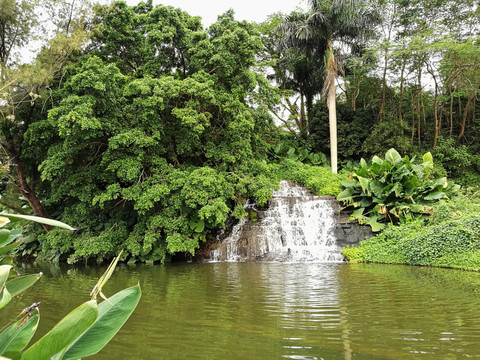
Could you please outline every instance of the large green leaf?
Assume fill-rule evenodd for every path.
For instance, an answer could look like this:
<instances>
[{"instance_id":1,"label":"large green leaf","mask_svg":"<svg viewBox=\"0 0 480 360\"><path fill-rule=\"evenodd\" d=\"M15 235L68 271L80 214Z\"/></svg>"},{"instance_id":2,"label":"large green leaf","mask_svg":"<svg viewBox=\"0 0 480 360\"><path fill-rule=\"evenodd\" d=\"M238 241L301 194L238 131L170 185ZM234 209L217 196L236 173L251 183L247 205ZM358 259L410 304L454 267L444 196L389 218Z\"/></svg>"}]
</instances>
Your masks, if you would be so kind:
<instances>
[{"instance_id":1,"label":"large green leaf","mask_svg":"<svg viewBox=\"0 0 480 360\"><path fill-rule=\"evenodd\" d=\"M422 166L427 169L432 170L433 168L433 157L431 153L429 152L428 152L423 155L423 159Z\"/></svg>"},{"instance_id":2,"label":"large green leaf","mask_svg":"<svg viewBox=\"0 0 480 360\"><path fill-rule=\"evenodd\" d=\"M8 353L21 351L26 347L34 335L37 329L39 318L38 310L33 310L23 318L8 327L0 333L0 355L4 355L8 356Z\"/></svg>"},{"instance_id":3,"label":"large green leaf","mask_svg":"<svg viewBox=\"0 0 480 360\"><path fill-rule=\"evenodd\" d=\"M351 181L347 182L342 182L342 186L345 188L349 188L354 187L357 183L357 181Z\"/></svg>"},{"instance_id":4,"label":"large green leaf","mask_svg":"<svg viewBox=\"0 0 480 360\"><path fill-rule=\"evenodd\" d=\"M379 223L377 220L379 219L376 217L370 217L365 220L365 223L371 226L372 232L378 232L384 229L385 228L385 224Z\"/></svg>"},{"instance_id":5,"label":"large green leaf","mask_svg":"<svg viewBox=\"0 0 480 360\"><path fill-rule=\"evenodd\" d=\"M359 175L363 177L367 177L368 175L368 165L366 161L362 158L360 161L360 165L359 168L357 168L355 172Z\"/></svg>"},{"instance_id":6,"label":"large green leaf","mask_svg":"<svg viewBox=\"0 0 480 360\"><path fill-rule=\"evenodd\" d=\"M119 330L129 317L139 302L141 295L141 291L139 285L125 289L110 297L108 301L102 302L99 306L99 315L95 323L72 344L60 359L76 359L92 355L98 353L111 339Z\"/></svg>"},{"instance_id":7,"label":"large green leaf","mask_svg":"<svg viewBox=\"0 0 480 360\"><path fill-rule=\"evenodd\" d=\"M13 239L10 238L10 231L6 229L0 229L0 247L2 247L9 244Z\"/></svg>"},{"instance_id":8,"label":"large green leaf","mask_svg":"<svg viewBox=\"0 0 480 360\"><path fill-rule=\"evenodd\" d=\"M10 219L6 217L0 216L0 227L2 227L9 223L10 221Z\"/></svg>"},{"instance_id":9,"label":"large green leaf","mask_svg":"<svg viewBox=\"0 0 480 360\"><path fill-rule=\"evenodd\" d=\"M384 159L383 161L382 159L375 155L376 156L373 156L371 160L373 166L373 164L375 164L382 165L384 163Z\"/></svg>"},{"instance_id":10,"label":"large green leaf","mask_svg":"<svg viewBox=\"0 0 480 360\"><path fill-rule=\"evenodd\" d=\"M359 176L357 176L358 180L363 191L364 192L369 193L368 186L369 188L369 179Z\"/></svg>"},{"instance_id":11,"label":"large green leaf","mask_svg":"<svg viewBox=\"0 0 480 360\"><path fill-rule=\"evenodd\" d=\"M400 155L395 149L392 148L388 150L385 155L385 160L389 162L392 165L396 165L400 163L401 163L402 159Z\"/></svg>"},{"instance_id":12,"label":"large green leaf","mask_svg":"<svg viewBox=\"0 0 480 360\"><path fill-rule=\"evenodd\" d=\"M4 290L3 289L8 278L10 274L10 269L11 271L12 267L11 265L1 265L0 268L0 290Z\"/></svg>"},{"instance_id":13,"label":"large green leaf","mask_svg":"<svg viewBox=\"0 0 480 360\"><path fill-rule=\"evenodd\" d=\"M0 294L0 309L2 308L10 302L12 298L11 294L9 293L7 288L3 288L3 289Z\"/></svg>"},{"instance_id":14,"label":"large green leaf","mask_svg":"<svg viewBox=\"0 0 480 360\"><path fill-rule=\"evenodd\" d=\"M360 201L359 206L362 208L366 208L370 206L373 202L371 198L367 197L364 198Z\"/></svg>"},{"instance_id":15,"label":"large green leaf","mask_svg":"<svg viewBox=\"0 0 480 360\"><path fill-rule=\"evenodd\" d=\"M42 224L58 227L63 228L69 230L77 230L69 225L59 221L41 217L29 215L11 214L4 213L0 213L0 216L6 217L10 219L22 219L31 221L36 222Z\"/></svg>"},{"instance_id":16,"label":"large green leaf","mask_svg":"<svg viewBox=\"0 0 480 360\"><path fill-rule=\"evenodd\" d=\"M443 191L437 190L436 191L432 191L432 192L425 196L424 195L424 199L429 201L434 200L438 200L446 197L446 195Z\"/></svg>"},{"instance_id":17,"label":"large green leaf","mask_svg":"<svg viewBox=\"0 0 480 360\"><path fill-rule=\"evenodd\" d=\"M448 186L447 178L446 177L442 177L431 181L426 184L432 189L439 187L443 188L447 188Z\"/></svg>"},{"instance_id":18,"label":"large green leaf","mask_svg":"<svg viewBox=\"0 0 480 360\"><path fill-rule=\"evenodd\" d=\"M34 274L22 276L18 276L11 279L7 281L5 285L12 297L17 295L25 290L34 284L40 279L43 274L39 272L38 274Z\"/></svg>"},{"instance_id":19,"label":"large green leaf","mask_svg":"<svg viewBox=\"0 0 480 360\"><path fill-rule=\"evenodd\" d=\"M354 193L354 189L350 187L344 190L337 195L337 200L340 201L344 201L348 202L352 201L352 196Z\"/></svg>"},{"instance_id":20,"label":"large green leaf","mask_svg":"<svg viewBox=\"0 0 480 360\"><path fill-rule=\"evenodd\" d=\"M352 213L350 216L349 220L356 220L361 224L363 224L365 220L365 215L364 217L363 213L365 209L363 208L359 208L352 212Z\"/></svg>"},{"instance_id":21,"label":"large green leaf","mask_svg":"<svg viewBox=\"0 0 480 360\"><path fill-rule=\"evenodd\" d=\"M98 307L95 300L91 300L82 304L67 315L58 323L44 336L25 351L21 359L24 360L32 360L49 359L58 353L64 352L68 347L72 343L94 323L98 316Z\"/></svg>"},{"instance_id":22,"label":"large green leaf","mask_svg":"<svg viewBox=\"0 0 480 360\"><path fill-rule=\"evenodd\" d=\"M13 256L9 254L6 255L2 257L0 255L0 265L9 265L13 266Z\"/></svg>"},{"instance_id":23,"label":"large green leaf","mask_svg":"<svg viewBox=\"0 0 480 360\"><path fill-rule=\"evenodd\" d=\"M383 195L384 184L383 184L379 181L371 181L370 184L370 188L375 196L378 197L384 196Z\"/></svg>"},{"instance_id":24,"label":"large green leaf","mask_svg":"<svg viewBox=\"0 0 480 360\"><path fill-rule=\"evenodd\" d=\"M376 175L380 174L383 169L382 164L376 163L372 163L369 170L371 170L369 171L374 174L371 175Z\"/></svg>"},{"instance_id":25,"label":"large green leaf","mask_svg":"<svg viewBox=\"0 0 480 360\"><path fill-rule=\"evenodd\" d=\"M398 182L393 185L393 186L390 193L394 192L396 197L400 197L400 196L402 193L403 187L401 183L399 182Z\"/></svg>"},{"instance_id":26,"label":"large green leaf","mask_svg":"<svg viewBox=\"0 0 480 360\"><path fill-rule=\"evenodd\" d=\"M0 256L4 255L8 253L14 249L19 245L21 241L20 240L16 242L2 247L0 247Z\"/></svg>"}]
</instances>

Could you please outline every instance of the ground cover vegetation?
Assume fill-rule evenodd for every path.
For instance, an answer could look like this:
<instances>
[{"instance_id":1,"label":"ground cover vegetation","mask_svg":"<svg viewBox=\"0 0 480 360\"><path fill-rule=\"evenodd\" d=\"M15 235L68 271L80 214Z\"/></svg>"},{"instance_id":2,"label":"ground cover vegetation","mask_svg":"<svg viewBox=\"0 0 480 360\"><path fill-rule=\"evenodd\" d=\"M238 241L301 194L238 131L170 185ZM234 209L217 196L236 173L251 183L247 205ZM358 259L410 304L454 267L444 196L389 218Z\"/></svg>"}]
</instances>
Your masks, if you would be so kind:
<instances>
[{"instance_id":1,"label":"ground cover vegetation","mask_svg":"<svg viewBox=\"0 0 480 360\"><path fill-rule=\"evenodd\" d=\"M418 184L409 183L382 192L387 196L413 192L427 201L443 199L443 188L451 180L467 189L480 181L480 132L478 98L480 85L479 8L477 2L452 0L418 1L379 0L363 1L322 0L309 2L309 11L274 15L261 25L236 20L233 11L220 15L217 22L204 29L200 19L175 8L144 2L132 7L123 2L93 6L86 1L3 1L5 17L0 19L4 32L0 35L1 95L0 137L2 164L8 171L3 174L0 204L7 210L57 219L75 226L78 230L69 234L44 224L42 229L28 227L19 250L20 256L64 261L107 260L123 249L122 261L164 261L174 253L191 253L226 224L227 219L247 216L242 205L250 198L265 206L281 178L290 178L321 194L339 195L353 170L359 184L348 188L375 193L372 186L383 180L375 179L366 187L361 168L390 167L390 175L404 170L420 179ZM18 52L41 33L44 45L33 61L22 62ZM376 208L376 213L388 211L392 219L407 208L416 214L415 204L399 203L391 208ZM395 147L394 164L381 157ZM50 27L40 28L42 13L51 21ZM363 203L363 216L377 207ZM370 159L376 159L354 170L361 158ZM431 203L427 213L440 211ZM452 197L440 200L445 203L457 201ZM422 160L419 164L409 160L414 157ZM425 180L434 182L420 189ZM355 9L356 19L347 16ZM459 227L472 225L466 220ZM336 173L337 157L340 171Z\"/></svg>"},{"instance_id":2,"label":"ground cover vegetation","mask_svg":"<svg viewBox=\"0 0 480 360\"><path fill-rule=\"evenodd\" d=\"M388 225L382 233L372 239L362 242L358 248L344 248L344 255L352 262L371 262L435 266L480 271L480 203L478 190L475 192L463 191L448 200L442 200L433 206L434 216L427 219L418 218L400 226Z\"/></svg>"}]
</instances>

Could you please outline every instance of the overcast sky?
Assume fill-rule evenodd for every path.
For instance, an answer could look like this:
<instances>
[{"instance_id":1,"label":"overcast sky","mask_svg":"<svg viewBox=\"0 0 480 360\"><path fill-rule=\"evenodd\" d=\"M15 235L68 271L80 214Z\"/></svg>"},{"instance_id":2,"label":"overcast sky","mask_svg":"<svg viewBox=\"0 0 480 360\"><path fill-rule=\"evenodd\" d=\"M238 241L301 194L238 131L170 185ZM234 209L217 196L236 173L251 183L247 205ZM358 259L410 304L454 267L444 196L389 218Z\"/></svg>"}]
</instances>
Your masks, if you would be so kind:
<instances>
[{"instance_id":1,"label":"overcast sky","mask_svg":"<svg viewBox=\"0 0 480 360\"><path fill-rule=\"evenodd\" d=\"M174 6L188 12L191 16L201 16L203 26L207 27L217 20L217 16L224 13L230 8L235 11L235 18L238 20L245 20L259 22L266 20L268 15L278 12L288 13L298 8L306 8L306 0L153 0L154 5L161 4ZM136 5L140 0L126 0L129 5Z\"/></svg>"}]
</instances>

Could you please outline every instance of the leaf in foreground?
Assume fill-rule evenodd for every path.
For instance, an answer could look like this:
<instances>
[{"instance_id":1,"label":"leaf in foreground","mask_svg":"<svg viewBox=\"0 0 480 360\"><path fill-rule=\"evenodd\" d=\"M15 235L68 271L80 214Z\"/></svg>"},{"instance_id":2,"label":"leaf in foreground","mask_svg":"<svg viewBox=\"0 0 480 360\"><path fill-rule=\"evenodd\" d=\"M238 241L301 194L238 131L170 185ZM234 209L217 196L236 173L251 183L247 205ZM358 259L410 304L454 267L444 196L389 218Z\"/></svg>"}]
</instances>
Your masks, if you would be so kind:
<instances>
[{"instance_id":1,"label":"leaf in foreground","mask_svg":"<svg viewBox=\"0 0 480 360\"><path fill-rule=\"evenodd\" d=\"M122 290L109 298L109 301L105 301L99 304L99 315L95 323L78 338L67 350L62 359L66 360L71 359L76 359L89 356L97 353L108 343L124 324L137 306L141 296L140 285Z\"/></svg>"},{"instance_id":2,"label":"leaf in foreground","mask_svg":"<svg viewBox=\"0 0 480 360\"><path fill-rule=\"evenodd\" d=\"M32 360L49 359L56 354L64 351L67 347L93 324L97 318L98 314L98 307L95 300L91 300L82 304L67 315L52 329L44 336L29 348L22 356L21 360Z\"/></svg>"},{"instance_id":3,"label":"leaf in foreground","mask_svg":"<svg viewBox=\"0 0 480 360\"><path fill-rule=\"evenodd\" d=\"M39 319L38 310L35 310L25 315L25 317L12 324L0 333L0 355L9 356L9 353L17 352L23 350L28 344L34 335L37 328Z\"/></svg>"}]
</instances>

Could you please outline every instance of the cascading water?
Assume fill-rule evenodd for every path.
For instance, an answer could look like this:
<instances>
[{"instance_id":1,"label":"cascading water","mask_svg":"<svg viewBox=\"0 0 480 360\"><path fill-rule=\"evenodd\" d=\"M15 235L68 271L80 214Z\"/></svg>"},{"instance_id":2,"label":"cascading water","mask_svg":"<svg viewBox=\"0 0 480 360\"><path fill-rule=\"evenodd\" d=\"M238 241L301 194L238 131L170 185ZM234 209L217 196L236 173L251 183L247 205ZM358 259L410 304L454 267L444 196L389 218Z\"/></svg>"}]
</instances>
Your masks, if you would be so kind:
<instances>
[{"instance_id":1,"label":"cascading water","mask_svg":"<svg viewBox=\"0 0 480 360\"><path fill-rule=\"evenodd\" d=\"M244 219L234 226L231 233L220 245L217 249L211 251L210 255L211 261L278 261L301 262L341 262L343 258L339 247L336 243L334 232L336 223L334 211L328 199L313 195L307 189L293 185L285 181L280 182L281 189L275 191L268 210L258 213L259 220L255 222ZM246 211L254 210L254 204L246 204Z\"/></svg>"}]
</instances>

